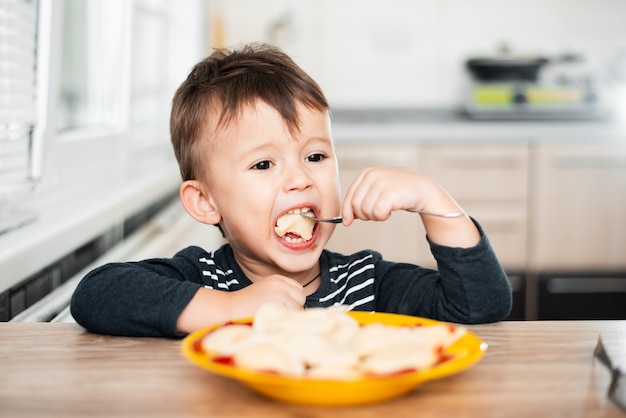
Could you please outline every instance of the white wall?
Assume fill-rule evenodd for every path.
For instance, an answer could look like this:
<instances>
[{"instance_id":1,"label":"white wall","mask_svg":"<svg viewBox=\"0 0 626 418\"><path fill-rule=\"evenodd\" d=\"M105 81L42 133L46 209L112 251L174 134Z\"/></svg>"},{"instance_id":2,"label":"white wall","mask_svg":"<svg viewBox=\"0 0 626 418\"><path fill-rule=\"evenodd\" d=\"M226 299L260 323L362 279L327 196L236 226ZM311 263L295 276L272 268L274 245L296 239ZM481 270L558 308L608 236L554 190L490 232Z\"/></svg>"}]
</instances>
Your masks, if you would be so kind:
<instances>
[{"instance_id":1,"label":"white wall","mask_svg":"<svg viewBox=\"0 0 626 418\"><path fill-rule=\"evenodd\" d=\"M303 0L209 0L211 40L230 46L238 43L262 40L280 45L296 59L322 86L334 106L378 107L383 106L450 107L459 104L466 80L462 62L470 55L494 53L499 43L506 42L516 51L553 55L568 52L582 53L605 74L611 62L621 55L622 71L626 74L626 1L619 0ZM223 29L216 22L217 17Z\"/></svg>"}]
</instances>

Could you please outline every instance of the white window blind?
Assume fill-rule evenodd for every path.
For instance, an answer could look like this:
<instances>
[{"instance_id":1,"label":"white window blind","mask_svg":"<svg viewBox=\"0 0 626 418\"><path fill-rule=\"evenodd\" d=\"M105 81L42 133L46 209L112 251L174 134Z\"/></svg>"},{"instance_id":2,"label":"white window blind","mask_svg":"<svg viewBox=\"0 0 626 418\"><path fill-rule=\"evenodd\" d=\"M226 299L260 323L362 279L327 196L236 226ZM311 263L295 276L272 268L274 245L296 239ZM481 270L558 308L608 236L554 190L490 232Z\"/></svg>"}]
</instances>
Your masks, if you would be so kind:
<instances>
[{"instance_id":1,"label":"white window blind","mask_svg":"<svg viewBox=\"0 0 626 418\"><path fill-rule=\"evenodd\" d=\"M2 195L17 190L29 189L33 181L31 162L32 135L36 121L36 66L35 62L36 50L37 7L36 0L0 0L0 200Z\"/></svg>"},{"instance_id":2,"label":"white window blind","mask_svg":"<svg viewBox=\"0 0 626 418\"><path fill-rule=\"evenodd\" d=\"M36 213L11 201L12 194L30 189L34 185L32 143L36 119L36 66L37 0L0 0L0 234L30 222L36 217Z\"/></svg>"}]
</instances>

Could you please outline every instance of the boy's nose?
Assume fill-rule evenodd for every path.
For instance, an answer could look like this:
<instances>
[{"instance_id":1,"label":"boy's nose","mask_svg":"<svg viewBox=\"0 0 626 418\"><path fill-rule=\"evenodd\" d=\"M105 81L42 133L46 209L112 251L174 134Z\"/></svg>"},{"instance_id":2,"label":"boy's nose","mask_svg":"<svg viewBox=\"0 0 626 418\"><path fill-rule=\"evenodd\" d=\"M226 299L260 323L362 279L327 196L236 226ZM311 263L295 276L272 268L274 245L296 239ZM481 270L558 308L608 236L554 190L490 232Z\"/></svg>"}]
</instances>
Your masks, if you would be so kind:
<instances>
[{"instance_id":1,"label":"boy's nose","mask_svg":"<svg viewBox=\"0 0 626 418\"><path fill-rule=\"evenodd\" d=\"M308 170L301 164L291 164L288 170L286 170L285 175L284 183L286 191L306 189L312 185L313 179Z\"/></svg>"}]
</instances>

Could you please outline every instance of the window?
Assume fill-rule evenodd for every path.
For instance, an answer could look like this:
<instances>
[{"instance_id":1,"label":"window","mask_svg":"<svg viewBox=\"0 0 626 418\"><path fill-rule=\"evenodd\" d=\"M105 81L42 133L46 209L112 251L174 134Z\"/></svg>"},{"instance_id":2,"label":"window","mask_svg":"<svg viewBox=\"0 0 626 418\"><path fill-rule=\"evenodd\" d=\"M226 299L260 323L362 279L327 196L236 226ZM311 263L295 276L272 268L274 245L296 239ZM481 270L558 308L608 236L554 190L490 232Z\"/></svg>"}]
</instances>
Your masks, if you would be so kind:
<instances>
[{"instance_id":1,"label":"window","mask_svg":"<svg viewBox=\"0 0 626 418\"><path fill-rule=\"evenodd\" d=\"M36 17L36 2L26 0L0 0L0 197L8 192L28 188L34 179L31 164L32 136L36 120L35 81Z\"/></svg>"},{"instance_id":2,"label":"window","mask_svg":"<svg viewBox=\"0 0 626 418\"><path fill-rule=\"evenodd\" d=\"M57 282L58 276L52 277L45 272L58 272L58 267L94 242L121 239L127 227L175 194L181 182L169 140L169 109L174 90L204 53L205 31L205 0L150 0L0 0L0 317L5 311L7 297L16 294L33 277L39 284L42 276ZM11 221L9 228L3 228L5 218ZM34 219L29 225L13 230Z\"/></svg>"},{"instance_id":3,"label":"window","mask_svg":"<svg viewBox=\"0 0 626 418\"><path fill-rule=\"evenodd\" d=\"M169 145L169 109L168 90L167 67L165 59L168 53L168 43L170 26L168 9L163 1L154 0L148 1L138 1L134 11L133 22L133 44L131 81L130 124L132 131L132 139L136 147L143 148L154 146L159 143Z\"/></svg>"},{"instance_id":4,"label":"window","mask_svg":"<svg viewBox=\"0 0 626 418\"><path fill-rule=\"evenodd\" d=\"M175 163L169 139L169 112L173 92L204 51L204 0L191 0L182 7L175 0L68 0L58 1L18 0L0 0L0 233L24 224L24 211L16 207L33 208L43 219L50 209L103 186L118 190ZM31 211L26 218L33 220ZM10 226L4 227L8 217Z\"/></svg>"},{"instance_id":5,"label":"window","mask_svg":"<svg viewBox=\"0 0 626 418\"><path fill-rule=\"evenodd\" d=\"M124 87L123 83L125 71L125 18L128 14L124 2L100 0L65 0L63 8L63 22L62 35L60 83L55 128L59 133L84 129L97 130L120 130L124 121Z\"/></svg>"},{"instance_id":6,"label":"window","mask_svg":"<svg viewBox=\"0 0 626 418\"><path fill-rule=\"evenodd\" d=\"M139 174L173 156L169 142L169 107L171 100L169 73L171 57L170 41L177 29L172 17L174 8L181 8L171 0L65 0L63 12L59 70L58 105L54 118L60 159L67 162L57 168L61 181L69 182L89 175L96 182L108 177L114 172L122 176ZM177 82L183 79L177 74ZM126 166L131 159L133 164Z\"/></svg>"},{"instance_id":7,"label":"window","mask_svg":"<svg viewBox=\"0 0 626 418\"><path fill-rule=\"evenodd\" d=\"M33 164L33 136L36 120L36 98L35 94L36 78L35 58L36 54L36 27L37 5L35 1L23 0L0 0L0 234L29 222L35 218L35 212L21 207L11 201L12 194L30 190L36 183Z\"/></svg>"}]
</instances>

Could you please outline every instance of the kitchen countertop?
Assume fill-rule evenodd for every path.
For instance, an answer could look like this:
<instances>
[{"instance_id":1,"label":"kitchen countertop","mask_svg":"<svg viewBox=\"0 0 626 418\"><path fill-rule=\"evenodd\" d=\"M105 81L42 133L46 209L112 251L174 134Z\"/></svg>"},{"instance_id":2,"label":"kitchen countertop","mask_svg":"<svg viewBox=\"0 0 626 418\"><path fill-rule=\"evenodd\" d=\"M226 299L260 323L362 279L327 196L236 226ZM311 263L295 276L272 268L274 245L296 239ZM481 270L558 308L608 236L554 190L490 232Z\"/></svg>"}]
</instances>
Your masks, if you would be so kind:
<instances>
[{"instance_id":1,"label":"kitchen countertop","mask_svg":"<svg viewBox=\"0 0 626 418\"><path fill-rule=\"evenodd\" d=\"M610 120L473 120L456 110L436 109L333 109L331 115L333 137L337 143L386 141L397 142L479 141L525 141L529 142L544 141L582 141L597 140L606 141L626 139L626 121Z\"/></svg>"},{"instance_id":2,"label":"kitchen countertop","mask_svg":"<svg viewBox=\"0 0 626 418\"><path fill-rule=\"evenodd\" d=\"M624 413L606 397L611 378L609 370L593 357L594 348L600 335L615 366L623 370L626 364L626 321L549 321L503 322L467 327L489 346L484 356L477 364L459 374L425 383L406 395L385 402L353 407L312 407L286 404L263 397L237 382L205 371L187 361L181 353L181 341L168 339L115 337L88 333L74 323L0 323L0 417L170 417L360 417L405 417L418 415L422 417L623 417Z\"/></svg>"}]
</instances>

